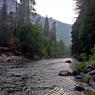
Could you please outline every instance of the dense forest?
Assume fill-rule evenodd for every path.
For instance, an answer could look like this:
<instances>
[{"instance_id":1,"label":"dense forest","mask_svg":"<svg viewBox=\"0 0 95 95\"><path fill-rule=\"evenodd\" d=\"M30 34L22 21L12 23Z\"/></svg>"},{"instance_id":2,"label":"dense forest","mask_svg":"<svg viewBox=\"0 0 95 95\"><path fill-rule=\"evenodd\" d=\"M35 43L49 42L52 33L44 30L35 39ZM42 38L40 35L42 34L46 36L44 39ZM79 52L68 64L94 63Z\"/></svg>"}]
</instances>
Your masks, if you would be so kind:
<instances>
[{"instance_id":1,"label":"dense forest","mask_svg":"<svg viewBox=\"0 0 95 95\"><path fill-rule=\"evenodd\" d=\"M87 60L89 57L89 55L93 55L92 54L91 50L94 48L95 42L95 0L75 0L76 2L76 11L78 14L78 15L77 19L72 28L72 44L73 42L72 47L72 54L75 56L79 57L83 57L84 56Z\"/></svg>"},{"instance_id":2,"label":"dense forest","mask_svg":"<svg viewBox=\"0 0 95 95\"><path fill-rule=\"evenodd\" d=\"M25 55L25 56L34 58L37 57L58 57L61 53L62 55L64 51L62 51L64 46L64 43L61 41L57 41L56 38L56 21L53 22L50 28L49 24L48 17L45 18L45 21L44 26L43 28L41 23L39 23L39 19L38 18L35 22L30 20L30 17L31 15L34 16L36 15L36 11L34 7L36 3L34 0L20 0L19 4L16 0L15 4L16 2L15 8L15 12L10 12L8 9L7 0L3 0L2 7L1 5L0 12L0 47L6 47L11 49L15 54L20 55Z\"/></svg>"},{"instance_id":3,"label":"dense forest","mask_svg":"<svg viewBox=\"0 0 95 95\"><path fill-rule=\"evenodd\" d=\"M79 62L76 62L75 66L74 64L74 74L79 81L84 82L89 86L91 86L91 88L94 88L94 90L89 93L91 94L85 94L88 95L95 95L95 4L95 0L75 0L76 4L76 11L78 14L78 16L72 28L72 55L76 58L77 58ZM83 80L80 80L81 79Z\"/></svg>"}]
</instances>

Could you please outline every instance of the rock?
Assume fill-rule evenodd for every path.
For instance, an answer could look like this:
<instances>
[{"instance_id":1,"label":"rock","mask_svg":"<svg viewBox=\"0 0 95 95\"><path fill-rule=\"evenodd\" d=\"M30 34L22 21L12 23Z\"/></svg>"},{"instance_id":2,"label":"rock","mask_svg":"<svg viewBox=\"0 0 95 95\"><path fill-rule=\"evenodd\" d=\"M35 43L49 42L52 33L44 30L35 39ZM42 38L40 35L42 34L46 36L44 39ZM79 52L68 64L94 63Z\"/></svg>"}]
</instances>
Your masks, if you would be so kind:
<instances>
[{"instance_id":1,"label":"rock","mask_svg":"<svg viewBox=\"0 0 95 95\"><path fill-rule=\"evenodd\" d=\"M85 69L81 70L84 74L86 74L92 71L92 69L90 68Z\"/></svg>"},{"instance_id":2,"label":"rock","mask_svg":"<svg viewBox=\"0 0 95 95\"><path fill-rule=\"evenodd\" d=\"M83 80L83 76L79 75L78 74L75 78L75 79L82 80Z\"/></svg>"},{"instance_id":3,"label":"rock","mask_svg":"<svg viewBox=\"0 0 95 95\"><path fill-rule=\"evenodd\" d=\"M93 71L94 69L95 71L95 67L91 66L87 66L85 69L81 70L84 74L86 74Z\"/></svg>"},{"instance_id":4,"label":"rock","mask_svg":"<svg viewBox=\"0 0 95 95\"><path fill-rule=\"evenodd\" d=\"M94 70L89 73L91 75L95 75L95 70Z\"/></svg>"},{"instance_id":5,"label":"rock","mask_svg":"<svg viewBox=\"0 0 95 95\"><path fill-rule=\"evenodd\" d=\"M2 75L2 67L0 67L0 75Z\"/></svg>"},{"instance_id":6,"label":"rock","mask_svg":"<svg viewBox=\"0 0 95 95\"><path fill-rule=\"evenodd\" d=\"M95 76L92 76L92 78L89 83L95 90Z\"/></svg>"},{"instance_id":7,"label":"rock","mask_svg":"<svg viewBox=\"0 0 95 95\"><path fill-rule=\"evenodd\" d=\"M72 61L71 60L67 60L67 61L64 62L66 63L72 63Z\"/></svg>"},{"instance_id":8,"label":"rock","mask_svg":"<svg viewBox=\"0 0 95 95\"><path fill-rule=\"evenodd\" d=\"M0 57L0 63L11 63L9 62L14 63L23 63L21 62L27 61L27 59L22 57L23 56L8 56L4 54L3 53Z\"/></svg>"},{"instance_id":9,"label":"rock","mask_svg":"<svg viewBox=\"0 0 95 95\"><path fill-rule=\"evenodd\" d=\"M87 66L86 69L88 69L95 70L95 67L93 66Z\"/></svg>"},{"instance_id":10,"label":"rock","mask_svg":"<svg viewBox=\"0 0 95 95\"><path fill-rule=\"evenodd\" d=\"M79 71L73 71L72 74L74 76L80 75L81 72Z\"/></svg>"},{"instance_id":11,"label":"rock","mask_svg":"<svg viewBox=\"0 0 95 95\"><path fill-rule=\"evenodd\" d=\"M10 76L15 77L21 77L21 74L13 74Z\"/></svg>"},{"instance_id":12,"label":"rock","mask_svg":"<svg viewBox=\"0 0 95 95\"><path fill-rule=\"evenodd\" d=\"M85 88L81 86L75 86L74 90L77 91L82 92L80 91L85 91Z\"/></svg>"},{"instance_id":13,"label":"rock","mask_svg":"<svg viewBox=\"0 0 95 95\"><path fill-rule=\"evenodd\" d=\"M71 76L72 74L72 73L66 70L63 70L59 72L59 76Z\"/></svg>"}]
</instances>

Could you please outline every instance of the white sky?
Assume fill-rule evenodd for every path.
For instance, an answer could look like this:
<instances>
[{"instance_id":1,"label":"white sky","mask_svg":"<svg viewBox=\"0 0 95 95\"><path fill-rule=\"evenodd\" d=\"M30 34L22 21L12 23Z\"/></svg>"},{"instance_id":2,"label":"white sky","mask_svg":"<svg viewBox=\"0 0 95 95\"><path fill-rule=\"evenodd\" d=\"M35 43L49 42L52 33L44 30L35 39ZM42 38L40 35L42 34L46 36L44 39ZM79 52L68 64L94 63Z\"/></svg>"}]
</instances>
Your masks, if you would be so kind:
<instances>
[{"instance_id":1,"label":"white sky","mask_svg":"<svg viewBox=\"0 0 95 95\"><path fill-rule=\"evenodd\" d=\"M53 17L53 18L66 23L73 24L74 21L76 16L78 15L75 14L74 7L74 1L72 0L36 0L36 6L35 6L37 13L38 13L45 17L47 15L49 17Z\"/></svg>"}]
</instances>

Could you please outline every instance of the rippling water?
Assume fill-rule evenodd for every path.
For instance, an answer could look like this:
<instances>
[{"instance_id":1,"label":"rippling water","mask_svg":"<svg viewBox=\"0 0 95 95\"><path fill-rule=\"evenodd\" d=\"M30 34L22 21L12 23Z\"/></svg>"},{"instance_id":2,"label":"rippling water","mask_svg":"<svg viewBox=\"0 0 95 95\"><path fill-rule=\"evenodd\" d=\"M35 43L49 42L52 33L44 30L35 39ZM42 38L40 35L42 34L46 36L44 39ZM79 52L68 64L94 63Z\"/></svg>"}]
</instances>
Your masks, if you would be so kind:
<instances>
[{"instance_id":1,"label":"rippling water","mask_svg":"<svg viewBox=\"0 0 95 95\"><path fill-rule=\"evenodd\" d=\"M58 76L59 71L61 70L65 70L72 71L69 66L69 64L65 63L64 62L69 59L51 59L49 60L44 60L32 62L23 64L24 65L20 65L10 64L1 66L6 72L2 75L0 75L0 93L1 93L0 95L84 95L84 94L77 92L74 91L74 88L76 84L72 76L68 77L64 77Z\"/></svg>"}]
</instances>

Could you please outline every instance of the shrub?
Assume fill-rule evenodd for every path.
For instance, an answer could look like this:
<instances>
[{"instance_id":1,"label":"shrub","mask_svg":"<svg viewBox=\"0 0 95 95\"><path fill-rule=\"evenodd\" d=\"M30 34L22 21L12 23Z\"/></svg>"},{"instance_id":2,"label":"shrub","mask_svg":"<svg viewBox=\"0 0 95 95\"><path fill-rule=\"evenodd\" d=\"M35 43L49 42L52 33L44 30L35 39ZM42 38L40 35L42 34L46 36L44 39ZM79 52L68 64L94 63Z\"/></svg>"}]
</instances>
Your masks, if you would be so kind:
<instances>
[{"instance_id":1,"label":"shrub","mask_svg":"<svg viewBox=\"0 0 95 95\"><path fill-rule=\"evenodd\" d=\"M85 68L87 65L86 63L77 63L79 64L75 64L74 69L75 70L80 71L80 70Z\"/></svg>"},{"instance_id":2,"label":"shrub","mask_svg":"<svg viewBox=\"0 0 95 95\"><path fill-rule=\"evenodd\" d=\"M95 95L95 91L91 93L91 95Z\"/></svg>"},{"instance_id":3,"label":"shrub","mask_svg":"<svg viewBox=\"0 0 95 95\"><path fill-rule=\"evenodd\" d=\"M91 75L90 74L86 74L84 79L86 83L89 83L91 79Z\"/></svg>"}]
</instances>

